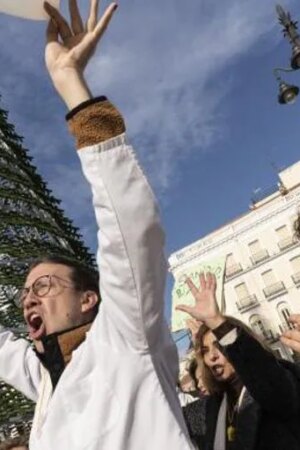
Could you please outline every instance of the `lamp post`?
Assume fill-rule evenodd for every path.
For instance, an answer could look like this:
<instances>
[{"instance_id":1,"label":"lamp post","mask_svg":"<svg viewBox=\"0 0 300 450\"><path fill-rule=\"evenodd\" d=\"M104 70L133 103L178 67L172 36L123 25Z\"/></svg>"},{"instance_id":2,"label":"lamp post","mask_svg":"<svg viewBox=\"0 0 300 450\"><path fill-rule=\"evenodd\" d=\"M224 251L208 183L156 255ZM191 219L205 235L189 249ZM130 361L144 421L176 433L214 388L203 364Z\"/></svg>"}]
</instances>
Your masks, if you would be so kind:
<instances>
[{"instance_id":1,"label":"lamp post","mask_svg":"<svg viewBox=\"0 0 300 450\"><path fill-rule=\"evenodd\" d=\"M291 68L275 68L273 71L274 75L277 80L279 84L279 88L278 101L281 104L291 104L295 102L296 98L299 93L299 89L297 86L288 84L284 81L282 79L278 74L280 72L292 72L295 70Z\"/></svg>"},{"instance_id":2,"label":"lamp post","mask_svg":"<svg viewBox=\"0 0 300 450\"><path fill-rule=\"evenodd\" d=\"M295 102L296 98L299 93L299 89L297 86L288 84L279 76L279 72L293 72L300 69L300 37L297 30L297 22L293 21L289 12L284 11L281 5L277 5L276 9L278 16L279 22L283 27L283 31L284 37L288 39L292 47L291 68L275 68L273 71L274 75L277 80L279 84L279 88L278 101L281 104L290 104Z\"/></svg>"}]
</instances>

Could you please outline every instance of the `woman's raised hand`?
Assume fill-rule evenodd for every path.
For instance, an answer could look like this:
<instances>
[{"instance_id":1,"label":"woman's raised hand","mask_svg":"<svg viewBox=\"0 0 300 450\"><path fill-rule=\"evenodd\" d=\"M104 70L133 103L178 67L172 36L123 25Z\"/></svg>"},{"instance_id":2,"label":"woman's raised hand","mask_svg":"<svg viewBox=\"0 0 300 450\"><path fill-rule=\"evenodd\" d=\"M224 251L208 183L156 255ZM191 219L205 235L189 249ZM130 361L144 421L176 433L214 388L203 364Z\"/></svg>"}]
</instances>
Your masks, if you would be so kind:
<instances>
[{"instance_id":1,"label":"woman's raised hand","mask_svg":"<svg viewBox=\"0 0 300 450\"><path fill-rule=\"evenodd\" d=\"M211 329L218 327L225 319L221 314L217 303L216 294L217 283L215 275L209 272L207 274L201 273L199 276L199 289L190 278L185 279L195 300L195 306L179 305L175 308L187 313L195 319L203 322Z\"/></svg>"}]
</instances>

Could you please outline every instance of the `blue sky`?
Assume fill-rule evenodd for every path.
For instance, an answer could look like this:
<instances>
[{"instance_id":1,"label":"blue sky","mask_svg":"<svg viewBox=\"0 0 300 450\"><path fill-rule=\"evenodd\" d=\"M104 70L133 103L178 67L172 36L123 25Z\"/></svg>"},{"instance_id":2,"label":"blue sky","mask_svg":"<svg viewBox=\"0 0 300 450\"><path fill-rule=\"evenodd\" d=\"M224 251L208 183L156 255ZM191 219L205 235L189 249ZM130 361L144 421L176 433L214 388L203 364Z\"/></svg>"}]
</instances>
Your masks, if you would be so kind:
<instances>
[{"instance_id":1,"label":"blue sky","mask_svg":"<svg viewBox=\"0 0 300 450\"><path fill-rule=\"evenodd\" d=\"M253 189L274 185L277 180L274 165L280 169L300 160L299 137L300 101L292 106L277 105L277 85L272 73L273 67L289 65L290 49L288 42L283 39L275 11L275 2L268 0L229 0L222 2L215 0L189 0L185 2L177 0L152 1L120 0L120 7L87 73L87 77L95 94L106 94L116 103L126 117L128 132L144 165L159 200L167 236L167 254L193 242L247 209ZM9 120L15 124L18 134L23 136L38 169L58 198L62 199L67 214L81 230L87 245L95 250L95 224L89 200L89 191L83 179L64 121L65 107L54 93L43 65L44 24L0 15L0 79L1 107L10 111ZM300 20L300 2L295 0L285 0L281 5L291 11L293 17ZM300 85L300 70L285 79ZM172 281L169 279L166 295L168 314ZM86 8L87 0L78 1ZM64 11L66 0L61 0Z\"/></svg>"}]
</instances>

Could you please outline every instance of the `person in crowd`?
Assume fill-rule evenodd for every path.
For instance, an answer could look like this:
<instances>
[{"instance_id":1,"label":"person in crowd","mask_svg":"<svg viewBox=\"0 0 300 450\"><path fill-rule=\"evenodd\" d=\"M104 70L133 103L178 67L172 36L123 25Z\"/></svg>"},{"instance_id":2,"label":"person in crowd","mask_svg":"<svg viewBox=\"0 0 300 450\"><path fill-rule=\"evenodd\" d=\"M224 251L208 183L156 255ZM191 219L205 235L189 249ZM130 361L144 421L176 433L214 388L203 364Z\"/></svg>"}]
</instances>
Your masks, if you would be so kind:
<instances>
[{"instance_id":1,"label":"person in crowd","mask_svg":"<svg viewBox=\"0 0 300 450\"><path fill-rule=\"evenodd\" d=\"M55 88L69 110L67 119L70 131L75 137L83 172L91 187L96 218L100 232L98 259L100 275L101 304L98 312L99 295L94 278L81 267L58 258L45 258L32 265L27 275L24 287L20 292L19 299L35 350L24 340L17 340L9 330L0 329L0 377L37 403L30 439L30 450L165 450L188 450L192 447L176 392L178 373L178 355L164 318L164 290L167 268L164 253L164 235L160 223L155 198L139 165L135 154L127 140L123 115L104 97L93 97L84 77L83 72L117 7L115 3L110 4L101 19L97 20L98 0L91 0L90 13L86 26L82 21L76 0L70 0L71 25L50 3L45 3L45 8L50 17L45 55L47 68Z\"/></svg>"},{"instance_id":2,"label":"person in crowd","mask_svg":"<svg viewBox=\"0 0 300 450\"><path fill-rule=\"evenodd\" d=\"M201 361L199 357L195 356L190 362L188 369L188 372L194 383L197 393L198 396L207 395L208 391L203 381L201 367Z\"/></svg>"},{"instance_id":3,"label":"person in crowd","mask_svg":"<svg viewBox=\"0 0 300 450\"><path fill-rule=\"evenodd\" d=\"M203 363L202 368L203 380L209 391L209 395L186 406L184 412L191 436L202 450L296 450L300 448L300 368L290 362L276 359L272 352L263 345L248 327L236 319L221 315L216 298L216 278L212 273L200 274L199 287L194 284L191 279L187 279L187 283L195 299L195 306L179 305L178 309L186 312L196 319L203 322L197 336L197 343Z\"/></svg>"},{"instance_id":4,"label":"person in crowd","mask_svg":"<svg viewBox=\"0 0 300 450\"><path fill-rule=\"evenodd\" d=\"M200 363L199 358L193 357L189 362L187 367L186 372L181 378L178 384L178 393L180 401L181 406L185 406L190 403L196 400L203 395L206 395L207 391L204 387L200 371Z\"/></svg>"},{"instance_id":5,"label":"person in crowd","mask_svg":"<svg viewBox=\"0 0 300 450\"><path fill-rule=\"evenodd\" d=\"M12 438L0 443L0 450L28 450L27 442L27 438L23 437L25 436L20 436L18 437Z\"/></svg>"},{"instance_id":6,"label":"person in crowd","mask_svg":"<svg viewBox=\"0 0 300 450\"><path fill-rule=\"evenodd\" d=\"M202 377L200 371L200 361L198 357L194 356L190 361L187 369L187 373L181 381L181 384L178 389L178 394L181 406L182 406L184 414L189 418L187 420L189 428L194 427L194 423L197 430L199 419L198 414L198 408L196 408L197 412L194 416L193 413L195 408L187 406L196 401L204 395L208 394L202 382ZM182 383L187 376L192 389L190 390L186 390L186 386ZM200 449L199 448L198 444L194 439L193 442L196 449ZM191 440L194 436L191 432ZM196 328L199 330L199 327Z\"/></svg>"},{"instance_id":7,"label":"person in crowd","mask_svg":"<svg viewBox=\"0 0 300 450\"><path fill-rule=\"evenodd\" d=\"M188 369L181 378L179 382L181 390L184 392L189 393L192 395L198 395L196 381L192 375L190 373Z\"/></svg>"},{"instance_id":8,"label":"person in crowd","mask_svg":"<svg viewBox=\"0 0 300 450\"><path fill-rule=\"evenodd\" d=\"M190 390L192 391L186 390L185 389L185 388L181 381L177 383L177 392L179 400L181 407L183 407L190 403L195 401L198 397L198 394L196 390Z\"/></svg>"}]
</instances>

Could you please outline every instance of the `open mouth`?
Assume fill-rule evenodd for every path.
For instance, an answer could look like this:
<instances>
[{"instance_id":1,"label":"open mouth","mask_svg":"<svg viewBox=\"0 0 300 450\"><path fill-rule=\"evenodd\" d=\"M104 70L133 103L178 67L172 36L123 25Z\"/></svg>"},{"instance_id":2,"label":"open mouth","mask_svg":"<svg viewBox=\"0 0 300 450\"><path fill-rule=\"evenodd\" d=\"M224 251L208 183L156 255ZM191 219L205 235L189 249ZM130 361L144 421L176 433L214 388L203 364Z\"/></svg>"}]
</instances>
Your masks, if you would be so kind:
<instances>
[{"instance_id":1,"label":"open mouth","mask_svg":"<svg viewBox=\"0 0 300 450\"><path fill-rule=\"evenodd\" d=\"M39 314L35 313L31 313L27 318L26 321L28 326L28 330L30 338L34 340L39 340L45 333L45 326L42 318Z\"/></svg>"},{"instance_id":2,"label":"open mouth","mask_svg":"<svg viewBox=\"0 0 300 450\"><path fill-rule=\"evenodd\" d=\"M215 377L221 377L223 375L224 371L224 366L222 365L216 365L212 367L212 372Z\"/></svg>"}]
</instances>

